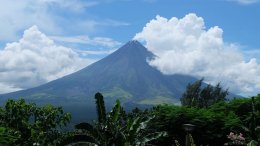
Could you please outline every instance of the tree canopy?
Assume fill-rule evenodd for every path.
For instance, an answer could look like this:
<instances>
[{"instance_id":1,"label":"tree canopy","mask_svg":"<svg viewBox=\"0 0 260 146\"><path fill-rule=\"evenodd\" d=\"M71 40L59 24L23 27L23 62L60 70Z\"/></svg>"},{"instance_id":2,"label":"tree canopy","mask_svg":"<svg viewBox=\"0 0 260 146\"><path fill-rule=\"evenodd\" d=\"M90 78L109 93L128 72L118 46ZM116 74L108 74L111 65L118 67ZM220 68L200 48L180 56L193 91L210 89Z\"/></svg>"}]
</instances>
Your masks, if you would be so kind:
<instances>
[{"instance_id":1,"label":"tree canopy","mask_svg":"<svg viewBox=\"0 0 260 146\"><path fill-rule=\"evenodd\" d=\"M181 102L183 106L192 107L207 108L211 105L219 101L223 101L226 100L226 96L230 93L228 93L228 89L224 90L219 83L214 86L213 86L209 84L205 86L205 84L203 84L203 79L202 79L190 84L188 84L186 88L186 90L183 94L181 98Z\"/></svg>"},{"instance_id":2,"label":"tree canopy","mask_svg":"<svg viewBox=\"0 0 260 146\"><path fill-rule=\"evenodd\" d=\"M0 108L0 135L2 134L1 138L7 139L3 145L55 145L59 144L61 140L63 135L60 129L64 126L69 123L71 117L69 113L64 113L61 107L55 107L51 105L47 105L40 107L35 104L31 103L26 103L24 99L16 100L8 100L3 108Z\"/></svg>"}]
</instances>

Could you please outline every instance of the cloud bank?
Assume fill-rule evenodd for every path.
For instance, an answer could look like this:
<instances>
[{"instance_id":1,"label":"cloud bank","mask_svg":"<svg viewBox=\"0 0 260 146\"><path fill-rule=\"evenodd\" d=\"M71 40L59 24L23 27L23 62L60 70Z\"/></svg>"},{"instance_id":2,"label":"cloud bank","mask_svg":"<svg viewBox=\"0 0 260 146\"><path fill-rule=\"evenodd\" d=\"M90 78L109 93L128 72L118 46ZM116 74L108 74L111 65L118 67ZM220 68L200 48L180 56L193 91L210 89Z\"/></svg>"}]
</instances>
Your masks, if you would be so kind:
<instances>
[{"instance_id":1,"label":"cloud bank","mask_svg":"<svg viewBox=\"0 0 260 146\"><path fill-rule=\"evenodd\" d=\"M180 19L174 17L169 19L159 16L147 23L143 30L135 35L134 39L140 40L145 42L147 48L158 57L148 63L153 66L159 69L163 74L185 74L195 76L200 78L205 77L206 82L214 84L220 81L224 86L229 88L231 92L247 95L256 94L260 88L260 67L255 58L251 58L249 61L245 61L243 54L235 44L228 43L223 40L223 30L217 26L206 29L203 18L199 17L195 13L191 13Z\"/></svg>"},{"instance_id":2,"label":"cloud bank","mask_svg":"<svg viewBox=\"0 0 260 146\"><path fill-rule=\"evenodd\" d=\"M32 87L36 86L72 73L84 67L93 62L93 60L84 59L79 57L78 53L70 48L65 47L55 44L55 42L47 37L46 35L40 32L36 26L32 26L32 27L24 31L23 37L17 42L7 44L5 48L0 51L0 93L4 93Z\"/></svg>"},{"instance_id":3,"label":"cloud bank","mask_svg":"<svg viewBox=\"0 0 260 146\"><path fill-rule=\"evenodd\" d=\"M68 32L78 35L79 34L87 34L94 33L102 28L110 27L127 26L131 24L111 19L98 18L94 17L86 11L90 8L105 2L106 1L86 0L11 0L0 0L0 7L1 11L0 16L0 34L0 42L3 41L4 42L17 40L23 30L33 25L37 25L43 32L53 35L59 36L63 36L68 34Z\"/></svg>"}]
</instances>

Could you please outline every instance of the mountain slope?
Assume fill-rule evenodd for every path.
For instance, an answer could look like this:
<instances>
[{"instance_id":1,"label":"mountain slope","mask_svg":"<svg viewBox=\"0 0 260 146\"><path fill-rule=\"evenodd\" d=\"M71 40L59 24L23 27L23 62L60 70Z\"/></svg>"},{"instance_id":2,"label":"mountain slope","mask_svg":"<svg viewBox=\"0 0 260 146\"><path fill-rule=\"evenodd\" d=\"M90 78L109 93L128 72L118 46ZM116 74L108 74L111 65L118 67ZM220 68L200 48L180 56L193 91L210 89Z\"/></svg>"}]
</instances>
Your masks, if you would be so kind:
<instances>
[{"instance_id":1,"label":"mountain slope","mask_svg":"<svg viewBox=\"0 0 260 146\"><path fill-rule=\"evenodd\" d=\"M117 98L119 98L125 102L130 102L142 104L154 104L164 102L177 102L179 98L185 89L188 83L198 80L190 76L180 75L164 75L159 71L148 64L147 60L151 59L155 56L150 52L137 41L131 41L126 44L110 55L99 61L77 72L35 88L11 93L0 96L3 97L10 97L15 98L20 97L24 97L30 100L55 103L66 102L79 101L88 99L88 101L93 99L93 95L97 92L103 93L106 98L112 101Z\"/></svg>"}]
</instances>

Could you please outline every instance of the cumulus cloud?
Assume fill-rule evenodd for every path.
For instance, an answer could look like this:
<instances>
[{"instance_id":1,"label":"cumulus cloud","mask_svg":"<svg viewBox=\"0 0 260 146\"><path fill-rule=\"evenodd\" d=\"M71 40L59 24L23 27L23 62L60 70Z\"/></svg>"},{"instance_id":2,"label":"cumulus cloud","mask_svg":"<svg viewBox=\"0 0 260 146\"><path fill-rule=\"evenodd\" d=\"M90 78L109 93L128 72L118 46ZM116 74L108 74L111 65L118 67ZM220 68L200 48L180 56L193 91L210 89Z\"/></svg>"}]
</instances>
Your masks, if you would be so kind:
<instances>
[{"instance_id":1,"label":"cumulus cloud","mask_svg":"<svg viewBox=\"0 0 260 146\"><path fill-rule=\"evenodd\" d=\"M225 87L229 87L230 91L237 93L249 95L250 94L255 94L260 87L260 67L255 58L252 58L247 62L237 45L224 42L222 35L223 35L223 30L217 26L206 29L203 18L197 16L196 14L191 13L180 19L174 17L169 19L159 16L147 23L141 32L136 34L134 38L135 39L145 42L147 48L158 57L148 63L157 68L162 72L166 74L185 74L200 77L204 77L208 83L214 84L220 81Z\"/></svg>"},{"instance_id":2,"label":"cumulus cloud","mask_svg":"<svg viewBox=\"0 0 260 146\"><path fill-rule=\"evenodd\" d=\"M9 84L4 84L0 83L0 94L3 93L7 93L16 91L21 90L22 90L22 89Z\"/></svg>"},{"instance_id":3,"label":"cumulus cloud","mask_svg":"<svg viewBox=\"0 0 260 146\"><path fill-rule=\"evenodd\" d=\"M93 62L93 60L84 59L79 57L77 53L71 49L58 45L52 40L38 30L37 26L32 26L32 27L24 31L23 37L17 42L10 43L6 45L4 49L0 50L0 93L4 93L21 89L24 89L36 86L72 73L84 67Z\"/></svg>"},{"instance_id":4,"label":"cumulus cloud","mask_svg":"<svg viewBox=\"0 0 260 146\"><path fill-rule=\"evenodd\" d=\"M249 60L252 58L260 58L260 49L252 49L248 50L243 50L243 54L245 54L245 57L248 61ZM260 63L260 60L257 60L258 63Z\"/></svg>"},{"instance_id":5,"label":"cumulus cloud","mask_svg":"<svg viewBox=\"0 0 260 146\"><path fill-rule=\"evenodd\" d=\"M47 2L42 1L26 0L21 1L19 0L10 1L8 0L1 0L0 5L1 12L0 15L0 26L1 30L0 35L0 40L6 40L8 41L17 39L17 37L20 31L25 29L33 24L37 25L46 32L58 32L61 30L60 29L56 24L55 20L48 10L48 6Z\"/></svg>"},{"instance_id":6,"label":"cumulus cloud","mask_svg":"<svg viewBox=\"0 0 260 146\"><path fill-rule=\"evenodd\" d=\"M100 1L90 0L11 0L0 0L0 7L1 11L0 16L0 41L6 42L11 41L17 40L20 36L20 32L29 27L33 25L37 25L43 32L53 35L61 35L71 33L75 34L79 34L94 33L99 29L105 27L109 27L126 26L131 25L128 23L110 19L99 18L94 18L86 12L87 8L92 7L104 2ZM88 17L83 17L83 13L86 16L87 14Z\"/></svg>"}]
</instances>

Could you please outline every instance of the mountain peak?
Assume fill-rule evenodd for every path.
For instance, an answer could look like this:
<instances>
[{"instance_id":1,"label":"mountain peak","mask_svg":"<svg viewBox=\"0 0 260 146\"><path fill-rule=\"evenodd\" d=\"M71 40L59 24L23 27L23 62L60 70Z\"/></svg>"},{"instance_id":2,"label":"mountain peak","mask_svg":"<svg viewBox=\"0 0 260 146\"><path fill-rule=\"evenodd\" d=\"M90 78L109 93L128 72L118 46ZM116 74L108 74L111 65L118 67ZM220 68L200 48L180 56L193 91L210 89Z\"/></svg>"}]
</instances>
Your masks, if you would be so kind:
<instances>
[{"instance_id":1,"label":"mountain peak","mask_svg":"<svg viewBox=\"0 0 260 146\"><path fill-rule=\"evenodd\" d=\"M136 57L134 58L139 57L145 59L148 57L149 58L153 57L154 55L145 47L138 41L136 40L132 40L130 41L129 41L124 45L112 54L111 55L115 54L119 55L123 57Z\"/></svg>"},{"instance_id":2,"label":"mountain peak","mask_svg":"<svg viewBox=\"0 0 260 146\"><path fill-rule=\"evenodd\" d=\"M130 42L129 40L127 44L137 45L141 45L141 43L137 40L130 40Z\"/></svg>"},{"instance_id":3,"label":"mountain peak","mask_svg":"<svg viewBox=\"0 0 260 146\"><path fill-rule=\"evenodd\" d=\"M139 48L146 50L147 50L139 41L135 40L130 40L132 41L129 41L124 45L120 48L119 49L123 48L127 48L134 49L138 48L141 49Z\"/></svg>"},{"instance_id":4,"label":"mountain peak","mask_svg":"<svg viewBox=\"0 0 260 146\"><path fill-rule=\"evenodd\" d=\"M80 116L85 117L86 114L92 115L95 109L93 95L97 92L101 92L104 96L108 105L114 105L114 100L119 99L126 104L124 106L139 105L146 105L162 103L171 103L178 102L178 99L184 91L188 83L196 81L198 79L183 75L165 75L155 68L149 65L147 61L155 56L138 41L133 40L128 42L116 51L106 57L79 71L35 88L25 90L2 95L1 94L0 102L2 102L9 97L19 98L17 97L24 97L30 101L34 101L41 104L50 103L65 106L75 116Z\"/></svg>"}]
</instances>

